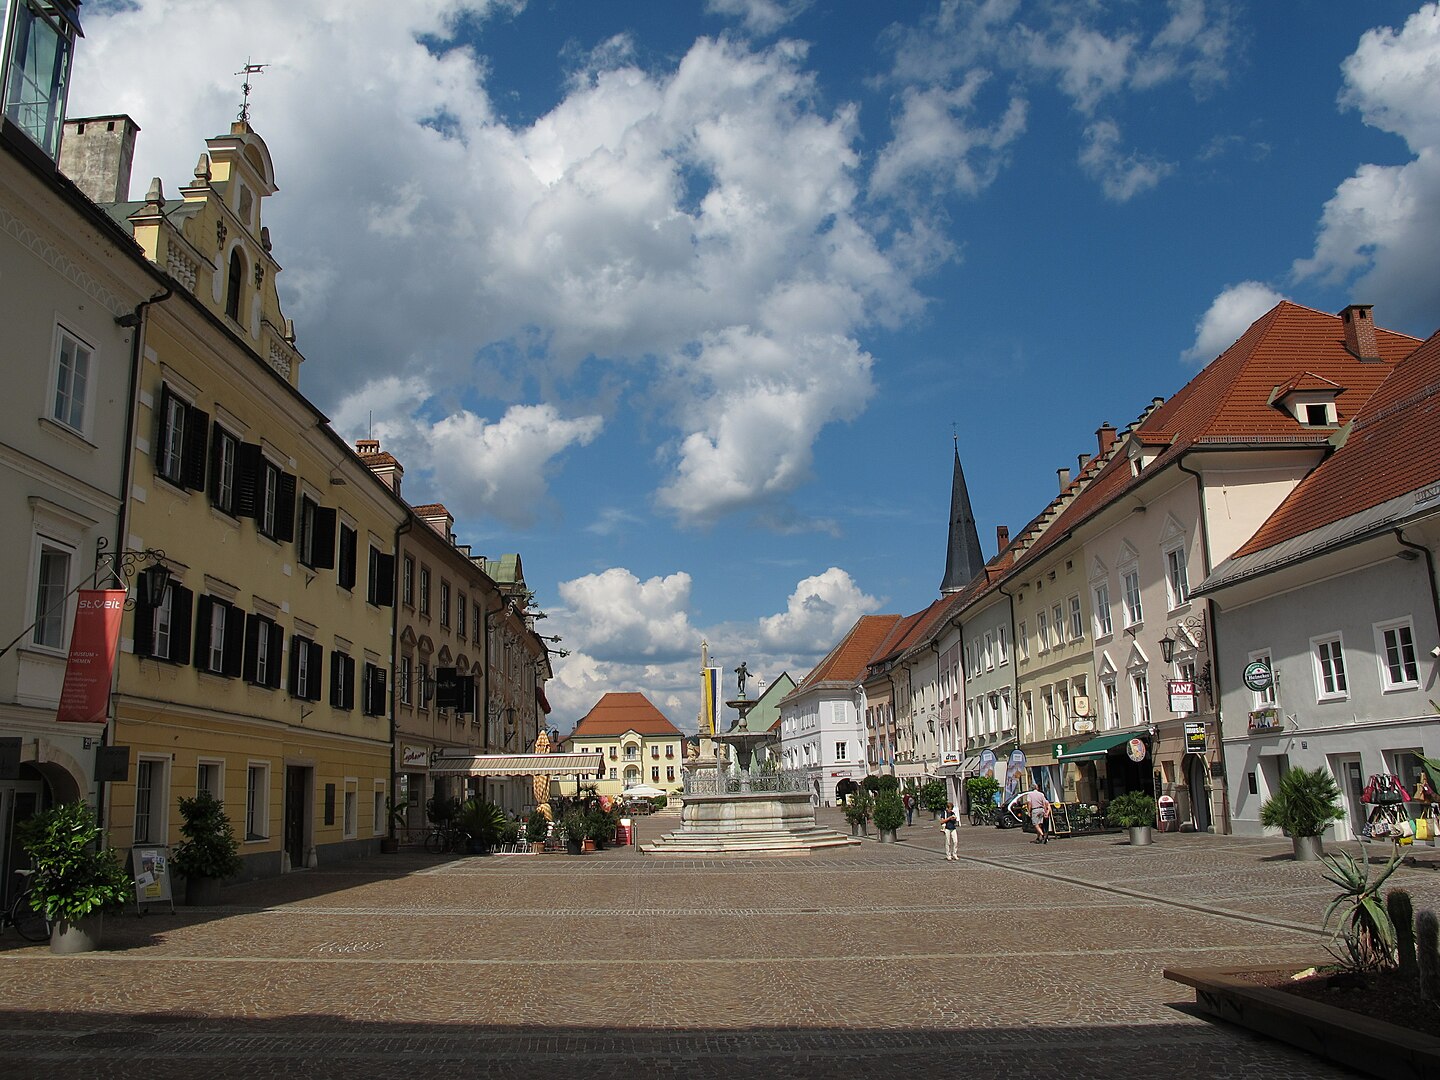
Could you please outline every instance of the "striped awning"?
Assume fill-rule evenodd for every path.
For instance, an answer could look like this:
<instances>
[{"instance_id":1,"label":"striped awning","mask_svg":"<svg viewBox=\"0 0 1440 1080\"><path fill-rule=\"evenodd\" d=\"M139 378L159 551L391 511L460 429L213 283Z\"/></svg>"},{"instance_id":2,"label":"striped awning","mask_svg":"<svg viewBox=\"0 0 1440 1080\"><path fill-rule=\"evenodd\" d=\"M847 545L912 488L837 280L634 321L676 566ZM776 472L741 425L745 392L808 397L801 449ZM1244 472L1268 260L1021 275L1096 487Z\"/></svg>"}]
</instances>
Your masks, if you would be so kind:
<instances>
[{"instance_id":1,"label":"striped awning","mask_svg":"<svg viewBox=\"0 0 1440 1080\"><path fill-rule=\"evenodd\" d=\"M481 776L600 776L604 768L603 755L598 753L542 753L538 754L493 755L472 755L438 758L430 767L430 774Z\"/></svg>"}]
</instances>

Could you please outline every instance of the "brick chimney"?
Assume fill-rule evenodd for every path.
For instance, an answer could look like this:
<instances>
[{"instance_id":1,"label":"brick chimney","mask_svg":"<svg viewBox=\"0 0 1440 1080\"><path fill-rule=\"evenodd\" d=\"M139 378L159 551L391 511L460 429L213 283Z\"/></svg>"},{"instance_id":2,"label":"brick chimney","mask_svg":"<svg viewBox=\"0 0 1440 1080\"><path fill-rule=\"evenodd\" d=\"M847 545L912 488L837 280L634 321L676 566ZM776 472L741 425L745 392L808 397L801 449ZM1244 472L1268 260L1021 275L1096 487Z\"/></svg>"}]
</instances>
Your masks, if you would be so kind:
<instances>
[{"instance_id":1,"label":"brick chimney","mask_svg":"<svg viewBox=\"0 0 1440 1080\"><path fill-rule=\"evenodd\" d=\"M1009 544L1009 530L1008 525L1001 525L996 526L997 552L1002 550Z\"/></svg>"},{"instance_id":2,"label":"brick chimney","mask_svg":"<svg viewBox=\"0 0 1440 1080\"><path fill-rule=\"evenodd\" d=\"M110 204L128 201L131 181L131 172L138 125L127 114L89 118L73 119L65 121L59 161L59 168L85 195L98 204Z\"/></svg>"},{"instance_id":3,"label":"brick chimney","mask_svg":"<svg viewBox=\"0 0 1440 1080\"><path fill-rule=\"evenodd\" d=\"M1358 360L1378 360L1379 356L1376 335L1373 322L1373 305L1353 304L1346 307L1340 314L1343 323L1345 336L1345 346Z\"/></svg>"},{"instance_id":4,"label":"brick chimney","mask_svg":"<svg viewBox=\"0 0 1440 1080\"><path fill-rule=\"evenodd\" d=\"M355 444L356 452L365 464L378 479L396 494L400 495L403 476L403 466L388 452L382 453L380 449L380 441L375 439L358 439Z\"/></svg>"},{"instance_id":5,"label":"brick chimney","mask_svg":"<svg viewBox=\"0 0 1440 1080\"><path fill-rule=\"evenodd\" d=\"M1096 432L1099 457L1103 457L1111 451L1116 441L1116 430L1107 420Z\"/></svg>"}]
</instances>

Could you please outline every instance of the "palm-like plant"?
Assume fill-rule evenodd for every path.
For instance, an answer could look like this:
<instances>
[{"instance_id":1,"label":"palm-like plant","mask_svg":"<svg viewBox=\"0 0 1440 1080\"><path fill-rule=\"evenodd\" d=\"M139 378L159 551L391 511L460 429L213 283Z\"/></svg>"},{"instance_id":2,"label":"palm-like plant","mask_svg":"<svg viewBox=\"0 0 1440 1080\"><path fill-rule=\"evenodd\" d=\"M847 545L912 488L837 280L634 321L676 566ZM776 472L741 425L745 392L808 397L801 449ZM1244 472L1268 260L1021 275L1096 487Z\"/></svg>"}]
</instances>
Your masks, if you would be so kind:
<instances>
[{"instance_id":1,"label":"palm-like plant","mask_svg":"<svg viewBox=\"0 0 1440 1080\"><path fill-rule=\"evenodd\" d=\"M1320 836L1331 822L1345 817L1339 802L1341 793L1330 773L1323 766L1312 770L1291 767L1282 775L1274 795L1265 801L1260 810L1260 819L1263 826L1281 828L1290 838Z\"/></svg>"},{"instance_id":2,"label":"palm-like plant","mask_svg":"<svg viewBox=\"0 0 1440 1080\"><path fill-rule=\"evenodd\" d=\"M1328 928L1333 918L1341 914L1333 939L1344 944L1345 954L1330 950L1345 965L1356 970L1369 970L1393 966L1396 955L1396 930L1379 892L1382 886L1401 863L1398 850L1372 880L1369 860L1362 862L1344 852L1323 856L1324 877L1343 890L1326 907L1324 925Z\"/></svg>"}]
</instances>

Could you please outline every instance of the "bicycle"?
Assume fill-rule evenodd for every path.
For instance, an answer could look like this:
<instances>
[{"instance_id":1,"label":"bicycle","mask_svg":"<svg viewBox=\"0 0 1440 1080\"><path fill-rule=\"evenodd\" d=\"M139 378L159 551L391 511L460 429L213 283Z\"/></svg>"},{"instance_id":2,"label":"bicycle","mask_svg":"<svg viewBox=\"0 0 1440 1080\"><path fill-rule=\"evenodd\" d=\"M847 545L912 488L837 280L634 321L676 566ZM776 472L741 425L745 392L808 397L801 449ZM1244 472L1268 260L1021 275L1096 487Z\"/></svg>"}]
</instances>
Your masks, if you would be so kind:
<instances>
[{"instance_id":1,"label":"bicycle","mask_svg":"<svg viewBox=\"0 0 1440 1080\"><path fill-rule=\"evenodd\" d=\"M428 853L435 854L451 853L461 850L467 838L464 831L452 823L447 821L434 824L425 839L425 848Z\"/></svg>"},{"instance_id":2,"label":"bicycle","mask_svg":"<svg viewBox=\"0 0 1440 1080\"><path fill-rule=\"evenodd\" d=\"M972 826L994 825L998 820L999 808L989 802L972 803L969 815Z\"/></svg>"},{"instance_id":3,"label":"bicycle","mask_svg":"<svg viewBox=\"0 0 1440 1080\"><path fill-rule=\"evenodd\" d=\"M22 938L34 942L46 941L50 936L50 923L41 912L37 912L31 907L30 900L33 891L32 870L17 870L16 875L25 883L7 909L0 909L0 931L7 925L13 925Z\"/></svg>"}]
</instances>

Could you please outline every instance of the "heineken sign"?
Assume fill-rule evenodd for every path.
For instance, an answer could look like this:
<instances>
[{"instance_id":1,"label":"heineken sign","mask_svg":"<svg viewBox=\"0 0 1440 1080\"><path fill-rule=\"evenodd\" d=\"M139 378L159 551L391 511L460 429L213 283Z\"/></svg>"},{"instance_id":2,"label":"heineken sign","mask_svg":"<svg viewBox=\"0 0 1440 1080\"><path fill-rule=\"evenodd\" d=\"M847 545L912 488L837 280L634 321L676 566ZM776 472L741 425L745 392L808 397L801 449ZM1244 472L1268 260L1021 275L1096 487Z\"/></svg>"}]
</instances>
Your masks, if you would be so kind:
<instances>
[{"instance_id":1,"label":"heineken sign","mask_svg":"<svg viewBox=\"0 0 1440 1080\"><path fill-rule=\"evenodd\" d=\"M1243 681L1250 690L1257 692L1262 692L1270 688L1274 682L1273 671L1268 663L1264 661L1253 661L1244 668Z\"/></svg>"}]
</instances>

